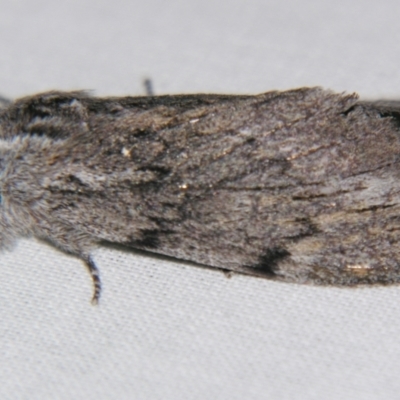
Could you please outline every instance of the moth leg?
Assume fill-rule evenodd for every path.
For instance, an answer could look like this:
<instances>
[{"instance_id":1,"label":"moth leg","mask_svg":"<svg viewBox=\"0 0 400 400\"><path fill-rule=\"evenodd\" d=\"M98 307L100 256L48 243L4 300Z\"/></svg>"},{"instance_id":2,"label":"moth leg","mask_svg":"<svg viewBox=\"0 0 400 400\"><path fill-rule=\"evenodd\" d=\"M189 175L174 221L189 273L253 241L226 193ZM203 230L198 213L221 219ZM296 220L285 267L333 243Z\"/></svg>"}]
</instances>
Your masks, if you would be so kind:
<instances>
[{"instance_id":1,"label":"moth leg","mask_svg":"<svg viewBox=\"0 0 400 400\"><path fill-rule=\"evenodd\" d=\"M153 84L151 79L147 78L143 80L143 84L145 89L146 96L154 96Z\"/></svg>"},{"instance_id":2,"label":"moth leg","mask_svg":"<svg viewBox=\"0 0 400 400\"><path fill-rule=\"evenodd\" d=\"M86 256L83 260L91 276L93 284L93 295L91 301L91 302L94 306L98 304L101 293L101 281L99 271L96 265L92 259L91 256Z\"/></svg>"},{"instance_id":3,"label":"moth leg","mask_svg":"<svg viewBox=\"0 0 400 400\"><path fill-rule=\"evenodd\" d=\"M99 271L90 254L95 245L95 242L93 238L74 229L70 226L62 225L55 230L59 234L55 235L51 228L43 224L35 233L38 238L49 242L62 251L83 261L92 279L93 285L93 295L91 301L93 305L97 305L101 294L101 283Z\"/></svg>"}]
</instances>

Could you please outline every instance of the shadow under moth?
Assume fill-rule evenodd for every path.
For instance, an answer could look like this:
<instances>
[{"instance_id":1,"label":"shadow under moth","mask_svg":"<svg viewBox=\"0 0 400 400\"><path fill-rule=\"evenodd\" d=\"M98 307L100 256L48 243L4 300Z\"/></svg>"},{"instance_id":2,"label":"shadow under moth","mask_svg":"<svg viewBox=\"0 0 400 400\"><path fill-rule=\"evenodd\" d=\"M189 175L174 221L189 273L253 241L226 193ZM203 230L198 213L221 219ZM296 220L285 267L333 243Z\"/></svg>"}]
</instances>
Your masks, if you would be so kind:
<instances>
[{"instance_id":1,"label":"shadow under moth","mask_svg":"<svg viewBox=\"0 0 400 400\"><path fill-rule=\"evenodd\" d=\"M387 284L400 282L400 102L361 102L355 94L345 95L318 88L303 88L283 92L275 91L254 96L230 95L190 95L95 98L84 92L49 92L19 99L0 108L0 243L7 247L19 236L32 236L49 241L60 249L83 260L90 272L94 283L93 303L98 301L101 289L98 271L90 253L99 243L112 242L230 271L291 282L334 285Z\"/></svg>"}]
</instances>

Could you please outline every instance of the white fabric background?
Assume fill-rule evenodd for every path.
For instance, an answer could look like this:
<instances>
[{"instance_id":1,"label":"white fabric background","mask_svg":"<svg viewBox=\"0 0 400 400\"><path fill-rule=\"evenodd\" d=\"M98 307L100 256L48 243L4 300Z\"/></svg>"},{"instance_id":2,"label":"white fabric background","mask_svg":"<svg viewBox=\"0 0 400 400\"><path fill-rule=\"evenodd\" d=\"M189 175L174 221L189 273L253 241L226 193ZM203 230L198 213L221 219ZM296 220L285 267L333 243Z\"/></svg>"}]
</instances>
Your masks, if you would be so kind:
<instances>
[{"instance_id":1,"label":"white fabric background","mask_svg":"<svg viewBox=\"0 0 400 400\"><path fill-rule=\"evenodd\" d=\"M12 252L0 254L0 399L229 399L398 399L400 395L400 286L354 289L322 288L280 283L238 275L228 279L220 272L117 249L98 249L94 256L101 271L104 288L100 306L90 306L91 281L81 262L34 240L21 240ZM321 0L286 1L244 0L145 0L70 0L58 2L49 0L0 0L0 93L11 98L49 89L93 89L97 95L143 94L142 78L152 77L157 94L191 92L252 93L303 86L321 85L340 91L357 91L365 98L400 98L400 5L399 1Z\"/></svg>"}]
</instances>

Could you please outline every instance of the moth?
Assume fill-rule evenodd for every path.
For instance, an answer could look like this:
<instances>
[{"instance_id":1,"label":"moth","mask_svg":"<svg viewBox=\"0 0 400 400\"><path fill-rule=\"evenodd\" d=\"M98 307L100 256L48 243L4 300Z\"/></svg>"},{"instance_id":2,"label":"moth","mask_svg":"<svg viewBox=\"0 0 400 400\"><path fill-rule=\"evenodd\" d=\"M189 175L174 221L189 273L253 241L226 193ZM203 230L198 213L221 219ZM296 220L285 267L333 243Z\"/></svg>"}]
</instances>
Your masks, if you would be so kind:
<instances>
[{"instance_id":1,"label":"moth","mask_svg":"<svg viewBox=\"0 0 400 400\"><path fill-rule=\"evenodd\" d=\"M93 303L97 303L101 290L99 274L91 255L96 246L109 242L157 253L225 270L289 282L328 285L391 284L400 282L400 102L363 102L354 94L339 94L319 88L302 88L283 92L275 91L253 96L204 94L136 97L92 97L84 92L49 92L19 99L0 108L0 244L7 248L20 236L32 236L48 241L58 248L83 260L92 277L94 285Z\"/></svg>"}]
</instances>

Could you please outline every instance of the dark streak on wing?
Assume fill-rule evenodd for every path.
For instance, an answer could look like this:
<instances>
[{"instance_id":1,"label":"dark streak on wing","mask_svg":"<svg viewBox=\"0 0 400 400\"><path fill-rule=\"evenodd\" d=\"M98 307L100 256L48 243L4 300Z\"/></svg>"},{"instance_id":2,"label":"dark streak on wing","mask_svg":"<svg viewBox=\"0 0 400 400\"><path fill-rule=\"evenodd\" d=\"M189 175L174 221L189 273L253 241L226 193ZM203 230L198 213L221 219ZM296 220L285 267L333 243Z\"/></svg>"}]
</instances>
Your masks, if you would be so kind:
<instances>
[{"instance_id":1,"label":"dark streak on wing","mask_svg":"<svg viewBox=\"0 0 400 400\"><path fill-rule=\"evenodd\" d=\"M272 248L267 248L264 252L260 257L259 263L245 268L254 273L267 276L268 277L272 277L276 275L276 269L280 261L292 255L284 248L280 247L274 247Z\"/></svg>"}]
</instances>

